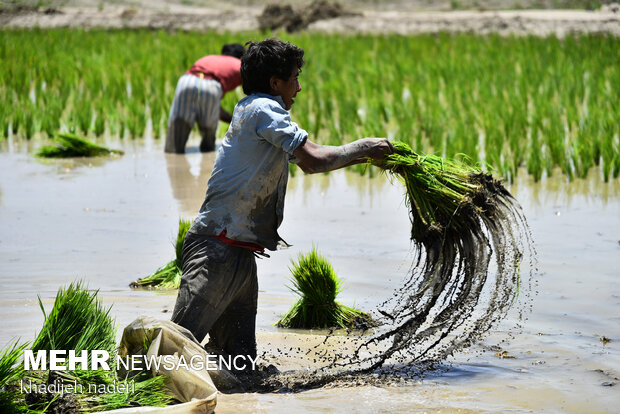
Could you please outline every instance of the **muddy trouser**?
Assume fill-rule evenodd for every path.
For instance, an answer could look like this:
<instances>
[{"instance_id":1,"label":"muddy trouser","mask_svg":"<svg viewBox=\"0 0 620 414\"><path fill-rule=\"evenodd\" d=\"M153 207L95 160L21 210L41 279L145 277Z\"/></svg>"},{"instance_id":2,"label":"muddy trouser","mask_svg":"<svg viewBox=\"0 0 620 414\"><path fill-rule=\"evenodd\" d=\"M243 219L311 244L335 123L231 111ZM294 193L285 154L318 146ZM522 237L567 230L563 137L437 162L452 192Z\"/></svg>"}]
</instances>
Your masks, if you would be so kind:
<instances>
[{"instance_id":1,"label":"muddy trouser","mask_svg":"<svg viewBox=\"0 0 620 414\"><path fill-rule=\"evenodd\" d=\"M184 153L186 144L193 125L197 121L202 138L200 146L201 151L212 151L215 147L215 138L220 112L220 101L223 95L221 86L218 81L210 79L203 79L190 74L183 74L177 84L173 101L170 111L165 147L165 152Z\"/></svg>"},{"instance_id":2,"label":"muddy trouser","mask_svg":"<svg viewBox=\"0 0 620 414\"><path fill-rule=\"evenodd\" d=\"M255 257L251 251L238 247L234 247L208 236L202 236L188 233L184 241L183 250L182 279L171 321L190 330L198 340L202 341L209 333L209 344L224 351L227 355L248 355L255 359L256 354L255 323L256 319L258 287Z\"/></svg>"}]
</instances>

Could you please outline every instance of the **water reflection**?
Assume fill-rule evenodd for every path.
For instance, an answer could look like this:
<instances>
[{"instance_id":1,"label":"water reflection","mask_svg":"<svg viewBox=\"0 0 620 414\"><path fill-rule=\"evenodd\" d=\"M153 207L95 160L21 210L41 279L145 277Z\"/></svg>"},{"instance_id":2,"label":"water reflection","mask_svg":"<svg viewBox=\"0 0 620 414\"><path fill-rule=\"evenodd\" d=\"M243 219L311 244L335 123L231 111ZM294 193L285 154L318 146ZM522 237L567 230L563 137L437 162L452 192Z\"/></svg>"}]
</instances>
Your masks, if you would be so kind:
<instances>
[{"instance_id":1,"label":"water reflection","mask_svg":"<svg viewBox=\"0 0 620 414\"><path fill-rule=\"evenodd\" d=\"M204 198L207 187L207 183L211 175L215 158L216 152L211 152L207 153L165 154L167 170L173 195L179 205L179 212L181 216L189 218L195 217L201 206Z\"/></svg>"},{"instance_id":2,"label":"water reflection","mask_svg":"<svg viewBox=\"0 0 620 414\"><path fill-rule=\"evenodd\" d=\"M323 197L330 195L331 192L345 192L352 188L357 195L357 202L369 201L369 206L373 207L373 199L376 197L381 197L384 192L386 187L391 185L390 180L386 179L373 167L372 174L367 171L353 167L334 172L308 175L304 174L299 168L295 169L294 173L290 176L287 189L287 194L297 193L301 193L302 201L304 205L318 193ZM340 179L342 173L344 180Z\"/></svg>"},{"instance_id":3,"label":"water reflection","mask_svg":"<svg viewBox=\"0 0 620 414\"><path fill-rule=\"evenodd\" d=\"M613 179L608 182L604 182L600 169L596 168L591 170L585 179L577 178L571 181L559 171L551 177L547 177L537 182L525 170L521 171L514 183L507 185L510 191L521 204L530 206L535 209L539 209L544 206L561 206L570 207L577 203L595 204L603 207L620 199L620 179ZM301 189L304 202L316 192L324 196L334 191L340 192L349 189L355 189L361 202L367 198L371 206L375 197L381 197L388 185L400 186L395 177L386 176L375 168L370 173L354 168L349 168L344 171L344 182L336 178L339 174L331 173L310 175L305 175L298 168L289 181L289 192Z\"/></svg>"},{"instance_id":4,"label":"water reflection","mask_svg":"<svg viewBox=\"0 0 620 414\"><path fill-rule=\"evenodd\" d=\"M520 171L518 178L509 188L512 193L522 205L530 204L532 208L539 209L544 206L563 206L570 207L574 203L596 204L605 207L608 203L616 201L620 198L620 180L616 179L604 182L600 169L591 169L585 179L576 179L569 182L566 176L558 172L551 177L545 178L538 182L534 182L533 178L524 171Z\"/></svg>"}]
</instances>

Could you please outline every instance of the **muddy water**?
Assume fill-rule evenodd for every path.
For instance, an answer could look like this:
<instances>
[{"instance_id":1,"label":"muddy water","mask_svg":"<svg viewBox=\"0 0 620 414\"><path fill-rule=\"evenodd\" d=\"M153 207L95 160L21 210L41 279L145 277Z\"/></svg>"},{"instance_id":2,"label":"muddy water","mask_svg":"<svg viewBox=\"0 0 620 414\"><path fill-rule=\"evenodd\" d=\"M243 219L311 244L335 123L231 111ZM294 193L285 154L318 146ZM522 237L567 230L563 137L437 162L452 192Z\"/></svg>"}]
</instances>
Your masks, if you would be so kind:
<instances>
[{"instance_id":1,"label":"muddy water","mask_svg":"<svg viewBox=\"0 0 620 414\"><path fill-rule=\"evenodd\" d=\"M518 312L514 311L481 343L461 353L422 379L383 385L359 385L346 388L324 388L291 394L220 395L217 412L458 412L616 412L620 396L620 272L620 181L604 184L594 171L589 178L567 185L561 176L536 184L524 177L510 189L524 207L537 244L540 272L530 313L520 328L515 328ZM174 254L173 244L179 216L192 217L201 204L214 156L193 152L184 156L164 155L159 141L108 143L127 152L119 158L41 162L30 155L33 143L0 144L0 342L2 346L15 336L32 340L42 321L37 295L48 309L59 285L81 278L98 290L122 328L140 312L167 319L175 301L175 292L131 291L126 284L166 263ZM411 262L408 219L401 188L380 176L372 179L345 172L307 177L298 172L290 181L281 235L294 247L273 253L270 259L258 260L260 285L258 323L259 349L271 355L275 349L296 344L310 344L318 338L303 332L284 331L271 326L296 300L287 288L287 267L291 258L315 245L328 257L346 283L340 301L370 310L397 289ZM276 356L282 369L307 369L310 363Z\"/></svg>"}]
</instances>

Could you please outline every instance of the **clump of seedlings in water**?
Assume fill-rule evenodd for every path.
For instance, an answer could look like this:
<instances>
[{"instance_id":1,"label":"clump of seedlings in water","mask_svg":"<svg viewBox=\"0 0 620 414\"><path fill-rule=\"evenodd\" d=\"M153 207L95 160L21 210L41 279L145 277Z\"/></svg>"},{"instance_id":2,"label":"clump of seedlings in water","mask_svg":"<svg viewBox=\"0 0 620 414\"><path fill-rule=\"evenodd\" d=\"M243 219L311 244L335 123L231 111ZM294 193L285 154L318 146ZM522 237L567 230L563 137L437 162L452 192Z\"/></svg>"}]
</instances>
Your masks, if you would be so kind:
<instances>
[{"instance_id":1,"label":"clump of seedlings in water","mask_svg":"<svg viewBox=\"0 0 620 414\"><path fill-rule=\"evenodd\" d=\"M37 151L36 156L44 158L58 158L81 157L90 157L111 155L115 154L119 155L124 153L122 151L108 148L99 145L71 133L60 133L55 136L56 145L42 147Z\"/></svg>"},{"instance_id":2,"label":"clump of seedlings in water","mask_svg":"<svg viewBox=\"0 0 620 414\"><path fill-rule=\"evenodd\" d=\"M191 220L180 219L179 223L177 236L175 244L176 258L158 269L153 273L130 284L134 288L144 287L170 289L175 289L179 288L182 272L182 255L183 241L187 232L191 226Z\"/></svg>"},{"instance_id":3,"label":"clump of seedlings in water","mask_svg":"<svg viewBox=\"0 0 620 414\"><path fill-rule=\"evenodd\" d=\"M32 350L74 349L77 353L83 350L105 350L111 353L115 350L116 332L113 319L109 316L110 308L105 309L96 298L97 292L90 292L80 283L76 283L58 291L51 313L47 314L39 297L39 304L44 315L44 323L43 327L32 345Z\"/></svg>"},{"instance_id":4,"label":"clump of seedlings in water","mask_svg":"<svg viewBox=\"0 0 620 414\"><path fill-rule=\"evenodd\" d=\"M60 288L56 296L52 310L47 315L39 298L39 303L44 315L43 327L32 344L27 343L19 345L16 341L0 352L0 412L24 413L29 412L88 412L119 409L124 407L147 406L167 406L176 400L167 393L165 378L160 376L150 378L145 371L129 379L117 378L116 370L70 370L68 366L62 371L52 370L24 371L24 364L21 360L24 349L32 349L35 353L40 350L74 350L79 355L81 351L106 350L112 356L116 350L116 328L114 320L110 316L110 308L105 308L97 298L97 291L91 292L79 281L64 288ZM23 392L21 384L31 384L35 386L62 383L80 387L86 392L66 393L55 393L48 387L45 392ZM119 391L96 393L90 392L91 388L99 389L116 383L114 388Z\"/></svg>"},{"instance_id":5,"label":"clump of seedlings in water","mask_svg":"<svg viewBox=\"0 0 620 414\"><path fill-rule=\"evenodd\" d=\"M366 313L339 303L335 300L342 288L342 282L329 262L314 248L307 254L300 253L297 262L292 262L290 269L293 277L291 280L293 284L292 291L301 297L293 306L277 323L278 327L303 329L324 328L366 328L373 325L373 319Z\"/></svg>"}]
</instances>

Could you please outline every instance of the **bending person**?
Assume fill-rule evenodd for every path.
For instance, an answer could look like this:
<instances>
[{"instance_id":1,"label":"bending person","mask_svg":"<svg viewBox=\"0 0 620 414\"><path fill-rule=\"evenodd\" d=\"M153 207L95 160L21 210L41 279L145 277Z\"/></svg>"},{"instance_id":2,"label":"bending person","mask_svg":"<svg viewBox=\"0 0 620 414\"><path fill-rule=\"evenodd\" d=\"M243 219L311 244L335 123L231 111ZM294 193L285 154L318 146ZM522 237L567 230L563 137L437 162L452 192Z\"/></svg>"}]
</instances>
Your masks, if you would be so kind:
<instances>
[{"instance_id":1,"label":"bending person","mask_svg":"<svg viewBox=\"0 0 620 414\"><path fill-rule=\"evenodd\" d=\"M244 47L240 44L227 44L222 47L221 55L210 55L203 57L194 63L190 69L179 79L170 111L168 127L165 145L165 152L174 153L184 153L187 140L195 122L197 122L201 136L200 152L214 151L216 132L219 120L230 123L232 118L231 114L222 108L220 101L226 93L233 90L241 84L240 67L241 63L240 59L244 52Z\"/></svg>"}]
</instances>

